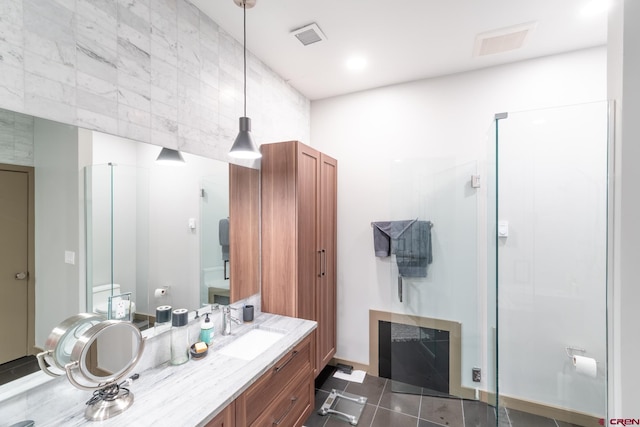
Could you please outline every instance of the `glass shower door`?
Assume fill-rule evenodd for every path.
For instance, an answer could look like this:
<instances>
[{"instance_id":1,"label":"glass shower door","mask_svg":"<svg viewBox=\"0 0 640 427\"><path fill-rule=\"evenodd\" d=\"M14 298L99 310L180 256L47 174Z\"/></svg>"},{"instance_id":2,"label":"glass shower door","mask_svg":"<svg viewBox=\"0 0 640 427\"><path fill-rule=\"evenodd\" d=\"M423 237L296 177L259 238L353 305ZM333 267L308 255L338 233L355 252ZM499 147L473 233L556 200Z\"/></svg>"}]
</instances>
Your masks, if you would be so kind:
<instances>
[{"instance_id":1,"label":"glass shower door","mask_svg":"<svg viewBox=\"0 0 640 427\"><path fill-rule=\"evenodd\" d=\"M391 216L393 220L406 225L406 229L397 230L390 256L386 259L391 287L388 318L378 320L379 376L387 378L388 390L396 395L388 398L401 404L412 398L420 405L419 419L438 424L458 425L464 419L487 426L486 404L481 401L486 394L488 363L486 344L484 340L487 318L487 288L483 273L485 249L479 250L479 242L484 241L478 213L482 208L483 185L478 161L458 158L410 159L393 164Z\"/></svg>"},{"instance_id":2,"label":"glass shower door","mask_svg":"<svg viewBox=\"0 0 640 427\"><path fill-rule=\"evenodd\" d=\"M608 105L604 101L565 107L507 114L496 120L496 193L489 198L495 201L493 224L495 273L497 300L497 374L499 417L510 420L511 425L544 425L552 421L582 426L597 425L606 415L607 281Z\"/></svg>"},{"instance_id":3,"label":"glass shower door","mask_svg":"<svg viewBox=\"0 0 640 427\"><path fill-rule=\"evenodd\" d=\"M85 167L85 199L87 268L86 272L87 288L87 311L103 313L107 318L134 320L135 313L148 313L147 289L148 285L148 239L149 234L148 221L149 174L147 169L109 163L89 166ZM112 307L112 297L127 306L123 312ZM137 326L144 328L148 323L142 318Z\"/></svg>"}]
</instances>

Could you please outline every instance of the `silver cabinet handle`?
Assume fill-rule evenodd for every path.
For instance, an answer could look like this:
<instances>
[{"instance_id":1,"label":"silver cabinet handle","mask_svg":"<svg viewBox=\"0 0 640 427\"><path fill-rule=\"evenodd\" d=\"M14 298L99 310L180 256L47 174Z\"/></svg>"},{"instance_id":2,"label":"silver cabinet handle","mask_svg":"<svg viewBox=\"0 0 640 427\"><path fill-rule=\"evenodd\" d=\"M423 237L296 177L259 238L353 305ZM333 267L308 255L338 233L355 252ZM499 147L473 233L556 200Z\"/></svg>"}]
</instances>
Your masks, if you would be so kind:
<instances>
[{"instance_id":1,"label":"silver cabinet handle","mask_svg":"<svg viewBox=\"0 0 640 427\"><path fill-rule=\"evenodd\" d=\"M27 278L28 276L28 272L20 272L15 274L15 279L18 280L23 280Z\"/></svg>"},{"instance_id":2,"label":"silver cabinet handle","mask_svg":"<svg viewBox=\"0 0 640 427\"><path fill-rule=\"evenodd\" d=\"M280 366L274 368L274 372L277 373L281 371L283 369L298 355L298 350L294 351L290 357L285 363Z\"/></svg>"},{"instance_id":3,"label":"silver cabinet handle","mask_svg":"<svg viewBox=\"0 0 640 427\"><path fill-rule=\"evenodd\" d=\"M277 420L271 424L276 426L280 424L293 408L294 407L297 400L297 396L294 396L290 398L290 404L288 408L284 414Z\"/></svg>"}]
</instances>

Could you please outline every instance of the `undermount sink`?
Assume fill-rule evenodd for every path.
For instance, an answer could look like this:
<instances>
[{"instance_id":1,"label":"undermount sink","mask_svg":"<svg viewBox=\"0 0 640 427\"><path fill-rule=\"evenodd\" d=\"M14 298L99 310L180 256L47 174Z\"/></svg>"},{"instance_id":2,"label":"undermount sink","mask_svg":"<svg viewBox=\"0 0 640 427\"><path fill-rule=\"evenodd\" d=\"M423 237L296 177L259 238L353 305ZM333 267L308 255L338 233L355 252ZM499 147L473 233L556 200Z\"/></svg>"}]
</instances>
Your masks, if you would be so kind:
<instances>
[{"instance_id":1,"label":"undermount sink","mask_svg":"<svg viewBox=\"0 0 640 427\"><path fill-rule=\"evenodd\" d=\"M245 360L252 360L282 338L286 334L279 332L263 328L255 328L246 333L220 349L218 353L228 356Z\"/></svg>"}]
</instances>

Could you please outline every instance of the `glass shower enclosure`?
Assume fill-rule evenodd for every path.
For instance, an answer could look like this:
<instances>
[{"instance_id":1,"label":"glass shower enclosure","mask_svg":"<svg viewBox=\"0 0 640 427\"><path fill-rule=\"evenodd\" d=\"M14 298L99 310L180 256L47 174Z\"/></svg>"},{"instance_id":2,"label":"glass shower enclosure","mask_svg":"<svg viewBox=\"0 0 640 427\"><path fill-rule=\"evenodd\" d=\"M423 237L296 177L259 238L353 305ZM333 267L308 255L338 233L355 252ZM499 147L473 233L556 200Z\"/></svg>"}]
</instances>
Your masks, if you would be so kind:
<instances>
[{"instance_id":1,"label":"glass shower enclosure","mask_svg":"<svg viewBox=\"0 0 640 427\"><path fill-rule=\"evenodd\" d=\"M532 111L498 114L487 134L487 159L444 158L403 160L392 164L391 215L402 226L389 256L378 261L386 264L390 289L387 309L372 314L372 349L370 363L386 381L398 407L417 405L416 418L439 425L482 426L597 426L607 415L607 310L609 172L608 102L591 103ZM417 226L421 222L430 223L428 236ZM429 245L416 244L416 234ZM425 267L416 269L407 269L407 265Z\"/></svg>"},{"instance_id":2,"label":"glass shower enclosure","mask_svg":"<svg viewBox=\"0 0 640 427\"><path fill-rule=\"evenodd\" d=\"M87 307L88 311L103 314L108 318L123 319L134 321L134 313L148 313L147 285L148 279L148 252L149 228L147 219L149 215L149 170L132 166L109 164L90 165L85 168L85 192ZM140 319L139 328L145 328L148 322ZM125 304L125 310L117 310L115 304Z\"/></svg>"},{"instance_id":3,"label":"glass shower enclosure","mask_svg":"<svg viewBox=\"0 0 640 427\"><path fill-rule=\"evenodd\" d=\"M436 425L467 425L490 425L494 422L486 408L487 389L491 385L487 344L484 339L489 309L486 289L484 251L479 250L481 241L485 240L485 223L481 221L486 189L482 182L481 164L477 159L448 157L395 161L392 166L391 217L407 227L398 231L391 249L392 255L386 259L391 287L388 315L380 314L377 341L379 359L377 363L379 377L388 378L387 387L394 395L390 397L392 404L402 406L410 402L420 408L415 415L420 419Z\"/></svg>"},{"instance_id":4,"label":"glass shower enclosure","mask_svg":"<svg viewBox=\"0 0 640 427\"><path fill-rule=\"evenodd\" d=\"M548 419L580 426L600 425L601 419L606 419L607 397L607 311L609 168L608 119L609 105L605 101L577 105L496 115L492 186L489 198L492 265L490 283L494 284L497 305L495 310L498 414L515 425L540 425Z\"/></svg>"}]
</instances>

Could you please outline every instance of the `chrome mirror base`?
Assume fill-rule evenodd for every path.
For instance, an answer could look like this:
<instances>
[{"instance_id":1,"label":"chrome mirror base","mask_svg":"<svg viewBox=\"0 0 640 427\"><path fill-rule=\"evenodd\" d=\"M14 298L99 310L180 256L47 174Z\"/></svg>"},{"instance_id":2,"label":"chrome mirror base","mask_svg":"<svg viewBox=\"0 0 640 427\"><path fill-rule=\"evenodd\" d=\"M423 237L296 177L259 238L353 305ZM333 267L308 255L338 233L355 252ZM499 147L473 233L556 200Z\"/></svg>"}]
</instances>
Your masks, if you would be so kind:
<instances>
[{"instance_id":1,"label":"chrome mirror base","mask_svg":"<svg viewBox=\"0 0 640 427\"><path fill-rule=\"evenodd\" d=\"M92 421L100 421L108 419L123 412L133 404L134 396L131 392L121 389L119 392L118 396L111 400L98 400L92 404L88 404L85 413L85 419Z\"/></svg>"}]
</instances>

